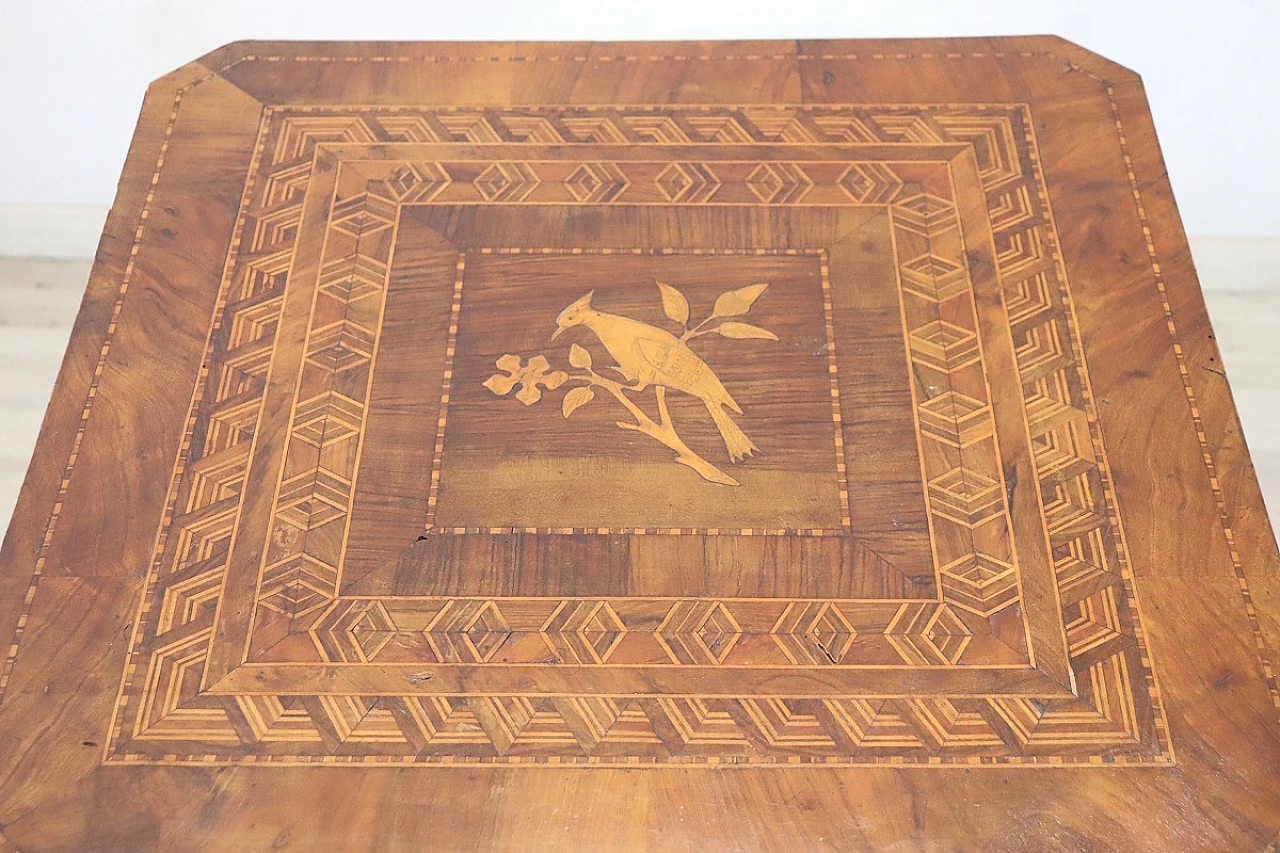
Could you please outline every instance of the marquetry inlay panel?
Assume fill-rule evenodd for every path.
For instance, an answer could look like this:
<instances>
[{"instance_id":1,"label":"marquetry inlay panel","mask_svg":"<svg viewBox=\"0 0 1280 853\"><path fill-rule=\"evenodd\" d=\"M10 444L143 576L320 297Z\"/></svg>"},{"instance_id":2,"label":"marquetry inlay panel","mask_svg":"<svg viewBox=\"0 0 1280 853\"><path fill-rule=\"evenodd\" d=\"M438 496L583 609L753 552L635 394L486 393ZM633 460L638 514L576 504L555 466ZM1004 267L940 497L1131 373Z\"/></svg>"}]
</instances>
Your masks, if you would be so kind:
<instances>
[{"instance_id":1,"label":"marquetry inlay panel","mask_svg":"<svg viewBox=\"0 0 1280 853\"><path fill-rule=\"evenodd\" d=\"M1028 106L1014 103L727 107L281 108L266 109L233 246L138 615L106 754L107 763L750 764L1169 763L1172 750L1136 604L1126 546ZM692 362L699 383L659 419L653 394L602 368L626 334ZM733 292L739 302L719 319L744 327L672 345ZM682 581L708 554L739 576ZM624 398L648 409L623 430ZM678 464L675 439L702 462ZM733 452L735 428L758 452ZM734 425L708 419L704 401Z\"/></svg>"},{"instance_id":2,"label":"marquetry inlay panel","mask_svg":"<svg viewBox=\"0 0 1280 853\"><path fill-rule=\"evenodd\" d=\"M1275 851L1280 824L1280 560L1209 320L1140 78L1130 70L1057 37L594 43L245 42L228 45L159 79L149 90L0 560L0 851L631 850ZM1188 76L1211 71L1211 50L1180 51ZM110 130L76 115L86 149ZM1222 199L1253 179L1237 167ZM97 94L110 75L77 83Z\"/></svg>"}]
</instances>

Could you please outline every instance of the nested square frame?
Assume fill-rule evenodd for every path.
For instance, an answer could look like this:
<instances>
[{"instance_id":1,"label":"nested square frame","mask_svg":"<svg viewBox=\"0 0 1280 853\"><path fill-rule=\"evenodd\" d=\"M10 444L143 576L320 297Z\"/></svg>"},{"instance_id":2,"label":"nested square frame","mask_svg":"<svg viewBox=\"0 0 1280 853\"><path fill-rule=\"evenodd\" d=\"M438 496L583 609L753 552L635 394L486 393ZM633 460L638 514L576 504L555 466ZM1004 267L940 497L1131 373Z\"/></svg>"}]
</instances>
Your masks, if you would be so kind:
<instances>
[{"instance_id":1,"label":"nested square frame","mask_svg":"<svg viewBox=\"0 0 1280 853\"><path fill-rule=\"evenodd\" d=\"M752 217L748 208L602 206L590 216L594 240L555 247L556 237L582 216L575 207L509 205L468 208L475 216L456 215L451 207L407 207L402 215L398 256L404 258L411 240L405 223L467 222L481 241L493 234L525 238L521 246L463 248L456 230L450 242L459 247L459 330L437 430L427 527L429 532L694 535L771 533L840 536L852 530L827 258L825 251L777 246L752 220L797 228L801 210L779 210ZM760 449L747 464L729 465L722 440L698 397L676 393L665 399L676 435L700 457L720 464L737 485L711 483L687 466L662 464L673 452L649 437L615 428L626 412L601 388L601 403L580 408L572 419L548 416L546 403L495 406L492 392L484 385L506 354L545 355L555 370L573 370L568 358L572 344L595 350L599 371L611 375L602 346L583 328L552 341L553 320L566 305L590 291L594 308L667 329L675 327L662 311L657 281L676 287L692 305L691 327L706 319L719 294L762 281L768 288L745 319L768 326L778 341L739 341L703 334L694 345L744 412L740 420ZM887 494L860 496L863 526L879 510L878 529L886 530L896 509L900 526L910 522L927 548L917 454L894 445L890 428L872 432L868 425L858 438L875 440L875 447L851 448L849 455L864 459L888 457L882 478L869 471L855 486L884 484ZM873 245L882 252L876 264L861 264L856 280L894 293L887 218L882 216ZM900 338L896 335L898 390L879 389L896 410L884 419L910 431L911 405ZM713 235L700 243L728 243L722 234L750 230L754 247L703 245L671 246L670 233ZM878 354L880 335L857 342L865 364ZM635 237L631 246L600 245L630 231ZM640 409L654 406L653 391L635 393ZM564 388L542 395L558 400Z\"/></svg>"},{"instance_id":2,"label":"nested square frame","mask_svg":"<svg viewBox=\"0 0 1280 853\"><path fill-rule=\"evenodd\" d=\"M519 145L464 142L494 111L393 109L362 115L267 115L235 267L223 282L225 311L206 360L209 382L192 412L192 445L175 474L174 512L162 536L123 688L107 761L341 761L461 763L836 763L1113 760L1165 764L1171 756L1133 605L1120 531L1025 107L800 108L515 109L499 119L524 133ZM341 576L388 293L404 205L627 205L660 207L756 205L781 210L880 207L887 212L894 245L901 326L937 580L938 598L564 595L343 595ZM885 145L861 119L869 108L883 121L922 122L921 143ZM762 531L733 533L794 555L821 545L825 537ZM788 127L813 123L839 142L792 144ZM778 248L817 252L828 278L834 245ZM456 294L445 329L458 329ZM288 441L258 443L264 431Z\"/></svg>"},{"instance_id":3,"label":"nested square frame","mask_svg":"<svg viewBox=\"0 0 1280 853\"><path fill-rule=\"evenodd\" d=\"M499 595L535 588L573 594L681 594L867 597L934 597L935 576L918 450L901 438L915 431L886 211L881 208L825 209L823 229L843 238L836 262L852 274L839 304L846 376L838 375L826 250L764 246L821 210L780 210L744 217L749 208L605 208L593 218L608 240L589 247L475 247L489 233L520 234L529 240L562 231L567 208L496 206L478 209L437 206L404 207L396 252L408 271L393 281L385 338L392 363L430 364L450 379L437 390L423 374L394 393L379 395L375 376L362 465L376 472L359 480L342 572L345 593L440 592ZM605 411L578 435L542 408L499 403L480 384L507 350L546 346L558 293L582 295L559 276L590 279L605 270L627 283L616 289L652 312L653 275L683 282L696 304L710 303L716 289L759 277L782 278L761 301L810 316L765 318L783 333L781 357L765 350L736 364L713 359L751 412L745 423L765 446L763 456L731 470L745 481L739 490L713 485L669 462L670 452L647 439L628 446ZM592 499L630 503L612 514L625 522L612 528L583 525L581 511L550 500L548 483L522 484L522 503L549 502L550 527L456 527L436 522L436 487L442 460L462 449L500 466L504 453L523 466L559 452L627 458L665 493L685 494L702 502L702 526L671 527L680 518L627 495L634 485L623 477L593 484ZM745 537L738 560L755 560L749 574L773 574L762 537L826 536L793 559L797 577L782 585L762 580L754 593L727 576L699 591L686 586L691 577L663 578L661 544L640 537L684 536ZM518 542L523 533L572 548L571 533L618 536L613 560L583 552L558 557L555 546L517 578L510 567L433 573L431 565L492 559L493 544ZM825 529L771 529L758 523L777 512L777 501L760 501L761 492L800 488L791 478L806 474L829 487ZM715 233L714 222L725 232L752 232L755 246L654 246L663 239L646 236L647 247L610 245L645 230ZM460 326L496 326L461 370L440 352L454 352L453 338L443 332L452 291ZM691 444L723 451L709 422L701 426L673 397L671 406ZM489 300L468 308L466 278L487 263L500 269ZM751 382L765 372L780 374L756 397ZM807 398L795 399L796 376L787 374L807 371ZM426 518L427 537L408 554L402 547L420 533ZM858 245L869 242L884 256L869 262ZM548 352L565 367L568 341ZM540 270L536 285L523 290L519 280ZM748 525L749 500L762 502ZM554 284L546 283L547 265L557 272ZM857 417L842 416L841 398ZM457 270L444 265L457 252ZM604 571L622 561L622 574ZM447 241L431 227L452 231ZM846 483L846 456L853 461Z\"/></svg>"}]
</instances>

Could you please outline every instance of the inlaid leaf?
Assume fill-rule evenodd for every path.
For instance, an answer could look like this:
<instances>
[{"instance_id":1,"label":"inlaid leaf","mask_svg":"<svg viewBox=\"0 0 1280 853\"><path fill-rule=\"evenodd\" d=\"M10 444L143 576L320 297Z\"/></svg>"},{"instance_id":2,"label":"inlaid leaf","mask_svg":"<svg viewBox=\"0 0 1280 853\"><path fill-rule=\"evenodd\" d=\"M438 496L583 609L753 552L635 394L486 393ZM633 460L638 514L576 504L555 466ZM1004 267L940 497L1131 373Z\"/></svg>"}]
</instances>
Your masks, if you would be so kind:
<instances>
[{"instance_id":1,"label":"inlaid leaf","mask_svg":"<svg viewBox=\"0 0 1280 853\"><path fill-rule=\"evenodd\" d=\"M576 343L571 346L569 357L570 364L575 367L589 369L592 365L592 359L590 353L582 347Z\"/></svg>"},{"instance_id":2,"label":"inlaid leaf","mask_svg":"<svg viewBox=\"0 0 1280 853\"><path fill-rule=\"evenodd\" d=\"M562 408L563 415L567 420L575 410L589 402L595 397L594 392L588 385L570 390L563 399Z\"/></svg>"},{"instance_id":3,"label":"inlaid leaf","mask_svg":"<svg viewBox=\"0 0 1280 853\"><path fill-rule=\"evenodd\" d=\"M723 323L715 329L724 337L737 339L754 338L778 340L776 335L760 327L744 323L731 321Z\"/></svg>"},{"instance_id":4,"label":"inlaid leaf","mask_svg":"<svg viewBox=\"0 0 1280 853\"><path fill-rule=\"evenodd\" d=\"M511 375L495 374L481 384L497 396L504 396L512 390L518 381L516 377Z\"/></svg>"},{"instance_id":5,"label":"inlaid leaf","mask_svg":"<svg viewBox=\"0 0 1280 853\"><path fill-rule=\"evenodd\" d=\"M683 326L687 324L690 312L689 304L685 296L676 288L661 282L656 282L661 294L664 312L668 318Z\"/></svg>"},{"instance_id":6,"label":"inlaid leaf","mask_svg":"<svg viewBox=\"0 0 1280 853\"><path fill-rule=\"evenodd\" d=\"M724 293L716 300L712 318L736 316L747 313L753 304L768 287L767 282L748 286Z\"/></svg>"}]
</instances>

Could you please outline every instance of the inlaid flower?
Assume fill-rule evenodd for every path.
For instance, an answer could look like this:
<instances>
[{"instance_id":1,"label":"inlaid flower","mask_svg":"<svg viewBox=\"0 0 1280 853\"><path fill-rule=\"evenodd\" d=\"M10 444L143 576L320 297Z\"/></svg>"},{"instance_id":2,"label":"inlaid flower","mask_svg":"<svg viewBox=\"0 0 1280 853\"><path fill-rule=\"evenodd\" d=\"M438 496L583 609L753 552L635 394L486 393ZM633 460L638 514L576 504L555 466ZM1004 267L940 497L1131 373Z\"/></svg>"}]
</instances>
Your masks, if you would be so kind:
<instances>
[{"instance_id":1,"label":"inlaid flower","mask_svg":"<svg viewBox=\"0 0 1280 853\"><path fill-rule=\"evenodd\" d=\"M527 406L538 402L542 395L541 388L552 389L557 388L568 379L567 373L557 370L551 372L549 361L542 355L533 356L525 365L517 355L505 354L496 361L496 365L501 372L491 377L482 384L498 396L505 396L518 385L521 389L515 394L515 398Z\"/></svg>"}]
</instances>

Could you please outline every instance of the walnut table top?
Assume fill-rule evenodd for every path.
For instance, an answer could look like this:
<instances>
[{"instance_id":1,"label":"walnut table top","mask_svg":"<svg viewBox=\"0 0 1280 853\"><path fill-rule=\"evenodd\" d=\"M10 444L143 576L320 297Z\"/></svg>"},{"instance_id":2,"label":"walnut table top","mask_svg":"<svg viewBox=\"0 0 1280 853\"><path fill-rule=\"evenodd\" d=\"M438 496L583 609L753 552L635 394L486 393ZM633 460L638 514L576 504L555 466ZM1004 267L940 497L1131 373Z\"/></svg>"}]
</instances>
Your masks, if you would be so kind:
<instances>
[{"instance_id":1,"label":"walnut table top","mask_svg":"<svg viewBox=\"0 0 1280 853\"><path fill-rule=\"evenodd\" d=\"M1043 37L956 41L585 44L233 43L151 86L1 562L0 749L0 851L523 850L1273 851L1280 825L1279 563L1137 76L1068 42Z\"/></svg>"}]
</instances>

